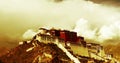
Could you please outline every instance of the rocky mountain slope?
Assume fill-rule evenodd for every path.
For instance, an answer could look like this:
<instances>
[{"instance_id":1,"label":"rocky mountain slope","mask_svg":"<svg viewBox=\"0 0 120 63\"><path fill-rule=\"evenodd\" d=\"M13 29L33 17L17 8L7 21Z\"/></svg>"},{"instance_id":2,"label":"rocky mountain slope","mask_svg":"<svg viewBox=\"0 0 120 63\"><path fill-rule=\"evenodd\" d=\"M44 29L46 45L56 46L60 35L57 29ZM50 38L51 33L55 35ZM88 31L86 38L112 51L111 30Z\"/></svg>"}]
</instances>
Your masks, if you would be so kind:
<instances>
[{"instance_id":1,"label":"rocky mountain slope","mask_svg":"<svg viewBox=\"0 0 120 63\"><path fill-rule=\"evenodd\" d=\"M57 63L55 62L60 63L73 63L73 61L71 61L69 57L64 53L66 52L64 52L59 48L58 48L56 44L52 43L45 44L45 43L40 42L36 40L32 41L26 41L24 42L20 45L16 47L11 50L6 54L0 57L0 63Z\"/></svg>"},{"instance_id":2,"label":"rocky mountain slope","mask_svg":"<svg viewBox=\"0 0 120 63\"><path fill-rule=\"evenodd\" d=\"M118 60L120 61L120 52L119 47L120 49L120 43L119 43L115 45L113 44L108 44L104 45L105 52L109 54L113 54L113 58L114 57Z\"/></svg>"}]
</instances>

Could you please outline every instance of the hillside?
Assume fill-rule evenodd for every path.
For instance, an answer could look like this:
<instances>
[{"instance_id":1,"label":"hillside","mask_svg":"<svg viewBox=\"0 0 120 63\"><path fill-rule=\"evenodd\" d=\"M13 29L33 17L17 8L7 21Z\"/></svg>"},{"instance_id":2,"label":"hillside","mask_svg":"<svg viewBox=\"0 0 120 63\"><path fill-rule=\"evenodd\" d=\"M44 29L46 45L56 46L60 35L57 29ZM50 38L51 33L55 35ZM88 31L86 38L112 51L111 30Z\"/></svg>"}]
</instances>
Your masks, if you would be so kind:
<instances>
[{"instance_id":1,"label":"hillside","mask_svg":"<svg viewBox=\"0 0 120 63\"><path fill-rule=\"evenodd\" d=\"M119 47L120 49L120 43L115 45L113 44L108 44L104 45L105 52L109 54L113 54L113 58L114 57L120 61L120 52Z\"/></svg>"},{"instance_id":2,"label":"hillside","mask_svg":"<svg viewBox=\"0 0 120 63\"><path fill-rule=\"evenodd\" d=\"M25 42L21 45L18 46L9 51L7 54L0 57L0 63L39 63L37 62L44 63L57 63L55 62L62 63L73 63L69 58L61 49L57 47L58 46L52 43L49 43L47 44L36 41L33 41L29 43Z\"/></svg>"}]
</instances>

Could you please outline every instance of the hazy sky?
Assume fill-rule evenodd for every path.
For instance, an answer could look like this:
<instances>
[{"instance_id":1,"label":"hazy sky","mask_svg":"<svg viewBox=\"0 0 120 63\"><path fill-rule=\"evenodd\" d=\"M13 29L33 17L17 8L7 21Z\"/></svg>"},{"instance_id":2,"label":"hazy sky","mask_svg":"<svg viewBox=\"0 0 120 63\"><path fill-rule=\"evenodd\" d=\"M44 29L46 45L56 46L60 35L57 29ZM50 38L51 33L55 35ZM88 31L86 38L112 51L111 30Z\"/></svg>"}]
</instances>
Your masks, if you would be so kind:
<instances>
[{"instance_id":1,"label":"hazy sky","mask_svg":"<svg viewBox=\"0 0 120 63\"><path fill-rule=\"evenodd\" d=\"M0 0L0 37L0 44L7 43L11 43L13 39L22 37L23 33L29 29L37 30L40 27L52 27L66 29L73 30L77 28L78 29L77 32L81 32L78 34L85 36L84 35L89 38L91 36L85 35L87 34L83 34L82 35L82 31L91 31L90 32L86 32L88 35L89 33L94 36L92 37L96 37L96 33L97 32L98 32L97 34L100 34L100 37L105 37L109 38L108 36L112 37L114 35L115 37L115 34L111 34L117 31L113 31L114 27L116 26L117 27L116 22L119 23L120 17L120 7L116 6L112 5L114 4L109 4L109 5L106 3L98 4L105 1L100 0L98 3L98 0L94 0L95 2L97 1L97 3L94 3L90 1L78 0L64 0L60 2L56 2L53 0ZM110 29L110 31L107 36L104 36L105 33L102 32L107 28L108 30ZM80 19L83 19L83 21L80 21L80 24L77 24ZM118 4L115 0L113 1L115 2L111 1L115 4L115 3ZM82 26L81 27L81 23L86 24ZM7 41L6 38L7 36L7 39L11 39ZM86 22L83 22L85 18ZM99 30L101 31L95 31L96 30L100 29ZM120 28L117 28L115 29L120 29ZM80 29L81 29L84 29L81 31ZM113 28L112 31L111 28L112 28ZM78 26L80 25L80 27ZM106 4L108 5L105 5ZM113 24L115 25L112 25Z\"/></svg>"}]
</instances>

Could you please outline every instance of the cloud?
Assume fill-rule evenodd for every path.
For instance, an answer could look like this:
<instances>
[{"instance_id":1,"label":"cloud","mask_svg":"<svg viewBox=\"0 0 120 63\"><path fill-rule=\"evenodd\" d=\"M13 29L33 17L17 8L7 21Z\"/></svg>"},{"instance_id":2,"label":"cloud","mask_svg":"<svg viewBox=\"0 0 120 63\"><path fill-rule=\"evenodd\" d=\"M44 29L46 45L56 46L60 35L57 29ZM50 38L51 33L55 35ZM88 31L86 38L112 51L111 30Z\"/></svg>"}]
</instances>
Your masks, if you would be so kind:
<instances>
[{"instance_id":1,"label":"cloud","mask_svg":"<svg viewBox=\"0 0 120 63\"><path fill-rule=\"evenodd\" d=\"M31 39L38 33L35 32L31 29L27 30L23 35L23 38L26 39Z\"/></svg>"},{"instance_id":2,"label":"cloud","mask_svg":"<svg viewBox=\"0 0 120 63\"><path fill-rule=\"evenodd\" d=\"M75 23L82 18L85 18L83 19L87 20L87 25L86 29L88 29L90 33L91 32L95 29L98 28L98 29L102 27L104 25L109 25L115 22L120 20L120 15L118 10L119 10L118 8L108 7L109 6L104 6L101 4L97 4L89 1L79 0L64 0L61 2L57 3L51 0L8 0L0 0L0 28L1 32L0 33L2 38L2 35L6 35L10 37L18 38L22 37L22 35L25 31L29 29L33 29L35 30L41 27L49 27L60 28L64 29L73 30L74 29L76 25ZM84 28L84 24L82 27ZM78 28L81 29L81 27ZM1 41L3 40L1 39L0 39Z\"/></svg>"},{"instance_id":3,"label":"cloud","mask_svg":"<svg viewBox=\"0 0 120 63\"><path fill-rule=\"evenodd\" d=\"M108 25L106 25L102 27L101 28L99 32L100 36L98 37L101 41L101 38L103 40L104 38L104 40L108 39L106 40L110 39L114 39L112 40L117 39L117 41L120 37L120 24L119 26L120 22L120 21L113 23L107 26Z\"/></svg>"}]
</instances>

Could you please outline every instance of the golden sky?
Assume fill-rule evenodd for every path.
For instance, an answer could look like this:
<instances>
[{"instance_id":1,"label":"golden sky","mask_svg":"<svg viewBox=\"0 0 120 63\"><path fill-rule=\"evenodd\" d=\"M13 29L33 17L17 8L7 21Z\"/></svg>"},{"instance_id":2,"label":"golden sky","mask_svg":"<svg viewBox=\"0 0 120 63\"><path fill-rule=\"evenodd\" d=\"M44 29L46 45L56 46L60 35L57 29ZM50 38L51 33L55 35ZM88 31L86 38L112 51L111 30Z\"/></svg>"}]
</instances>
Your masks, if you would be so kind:
<instances>
[{"instance_id":1,"label":"golden sky","mask_svg":"<svg viewBox=\"0 0 120 63\"><path fill-rule=\"evenodd\" d=\"M76 30L77 28L77 31L79 34L88 38L92 36L93 37L89 39L93 39L97 36L100 35L98 38L100 37L100 40L104 39L102 38L101 37L105 37L105 39L110 38L112 38L116 36L120 37L120 35L116 35L120 33L120 25L119 27L120 19L120 9L118 6L110 5L100 4L98 3L100 2L95 3L91 1L77 0L64 0L60 2L56 2L53 0L0 0L0 35L0 44L8 43L7 44L11 43L15 43L10 40L9 39L17 39L21 38L25 31L26 31L29 29L37 30L40 27L52 27L66 29L72 30ZM83 31L87 31L86 33L82 33ZM7 36L8 40L9 41L5 40ZM93 1L97 2L95 0ZM100 1L104 2L102 0ZM83 19L83 21L80 20ZM79 23L81 24L76 24ZM117 30L117 34L116 32ZM90 34L92 35L89 35Z\"/></svg>"}]
</instances>

